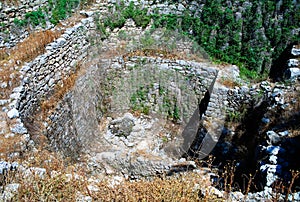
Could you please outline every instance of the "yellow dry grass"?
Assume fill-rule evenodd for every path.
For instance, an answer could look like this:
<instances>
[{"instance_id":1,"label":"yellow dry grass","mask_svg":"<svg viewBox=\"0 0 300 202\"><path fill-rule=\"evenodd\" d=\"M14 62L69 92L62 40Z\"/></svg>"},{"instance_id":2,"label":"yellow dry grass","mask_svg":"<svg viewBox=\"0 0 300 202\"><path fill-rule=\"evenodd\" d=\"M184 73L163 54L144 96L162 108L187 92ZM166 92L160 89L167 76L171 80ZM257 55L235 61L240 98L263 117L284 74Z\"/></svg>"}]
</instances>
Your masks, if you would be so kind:
<instances>
[{"instance_id":1,"label":"yellow dry grass","mask_svg":"<svg viewBox=\"0 0 300 202\"><path fill-rule=\"evenodd\" d=\"M56 106L59 101L63 99L64 95L75 85L76 80L78 76L78 72L76 72L74 73L62 80L62 85L57 85L54 91L54 93L50 98L45 100L41 102L41 110L44 117L44 118L51 113ZM77 68L79 68L78 66Z\"/></svg>"},{"instance_id":2,"label":"yellow dry grass","mask_svg":"<svg viewBox=\"0 0 300 202\"><path fill-rule=\"evenodd\" d=\"M119 183L112 184L111 178L107 177L93 177L93 181L88 180L87 172L81 167L68 166L62 158L52 153L44 151L39 151L32 155L26 162L27 167L38 167L46 169L46 173L41 178L37 173L33 173L24 177L24 173L15 171L8 175L9 179L6 179L6 182L13 183L19 183L21 186L12 201L76 201L79 195L87 196L96 201L194 201L225 201L222 199L217 199L213 194L208 194L210 183L209 177L205 177L203 172L190 172L168 176L153 177L148 179L144 179L132 181L125 179ZM90 189L90 185L94 186L94 190ZM207 197L203 196L203 189Z\"/></svg>"},{"instance_id":3,"label":"yellow dry grass","mask_svg":"<svg viewBox=\"0 0 300 202\"><path fill-rule=\"evenodd\" d=\"M32 60L41 54L45 52L45 46L60 36L61 32L52 31L47 29L46 31L42 31L30 34L28 38L23 41L19 43L15 47L10 50L6 49L1 49L0 52L0 81L8 83L11 82L11 84L8 88L4 89L0 96L2 99L8 97L11 92L13 88L19 85L19 77L18 66L21 66L24 62L28 62Z\"/></svg>"}]
</instances>

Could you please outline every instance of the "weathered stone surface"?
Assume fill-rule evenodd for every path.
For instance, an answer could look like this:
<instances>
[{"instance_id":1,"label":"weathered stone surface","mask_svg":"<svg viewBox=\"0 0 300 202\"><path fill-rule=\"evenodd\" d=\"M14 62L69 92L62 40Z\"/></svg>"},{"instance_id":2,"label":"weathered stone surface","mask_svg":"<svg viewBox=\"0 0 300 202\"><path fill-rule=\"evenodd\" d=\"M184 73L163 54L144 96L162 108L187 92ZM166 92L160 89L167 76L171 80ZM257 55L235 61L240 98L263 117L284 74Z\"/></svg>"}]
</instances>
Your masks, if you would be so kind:
<instances>
[{"instance_id":1,"label":"weathered stone surface","mask_svg":"<svg viewBox=\"0 0 300 202\"><path fill-rule=\"evenodd\" d=\"M3 193L0 194L0 201L11 201L16 194L18 193L18 189L19 189L21 185L17 183L12 183L14 184L7 184L4 189Z\"/></svg>"},{"instance_id":2,"label":"weathered stone surface","mask_svg":"<svg viewBox=\"0 0 300 202\"><path fill-rule=\"evenodd\" d=\"M269 140L269 144L277 144L281 139L279 135L273 131L268 131L267 134L267 136Z\"/></svg>"},{"instance_id":3,"label":"weathered stone surface","mask_svg":"<svg viewBox=\"0 0 300 202\"><path fill-rule=\"evenodd\" d=\"M299 65L299 61L296 59L289 59L288 62L288 67L292 68L293 67L298 67Z\"/></svg>"},{"instance_id":4,"label":"weathered stone surface","mask_svg":"<svg viewBox=\"0 0 300 202\"><path fill-rule=\"evenodd\" d=\"M0 161L0 175L2 175L8 171L11 170L16 170L18 168L19 164L16 162L11 163L4 161Z\"/></svg>"},{"instance_id":5,"label":"weathered stone surface","mask_svg":"<svg viewBox=\"0 0 300 202\"><path fill-rule=\"evenodd\" d=\"M14 108L10 110L7 114L7 115L10 119L19 117L19 111L16 109Z\"/></svg>"},{"instance_id":6,"label":"weathered stone surface","mask_svg":"<svg viewBox=\"0 0 300 202\"><path fill-rule=\"evenodd\" d=\"M291 51L292 55L295 56L300 56L300 49L298 49L295 47L293 47Z\"/></svg>"},{"instance_id":7,"label":"weathered stone surface","mask_svg":"<svg viewBox=\"0 0 300 202\"><path fill-rule=\"evenodd\" d=\"M8 103L10 101L8 100L3 99L1 100L0 101L0 106L2 106Z\"/></svg>"},{"instance_id":8,"label":"weathered stone surface","mask_svg":"<svg viewBox=\"0 0 300 202\"><path fill-rule=\"evenodd\" d=\"M11 132L18 134L23 134L27 133L27 129L25 127L23 123L19 123L14 125L10 128L11 130Z\"/></svg>"},{"instance_id":9,"label":"weathered stone surface","mask_svg":"<svg viewBox=\"0 0 300 202\"><path fill-rule=\"evenodd\" d=\"M284 73L286 79L290 79L293 80L297 79L300 75L300 69L298 68L289 68L285 71L285 75Z\"/></svg>"}]
</instances>

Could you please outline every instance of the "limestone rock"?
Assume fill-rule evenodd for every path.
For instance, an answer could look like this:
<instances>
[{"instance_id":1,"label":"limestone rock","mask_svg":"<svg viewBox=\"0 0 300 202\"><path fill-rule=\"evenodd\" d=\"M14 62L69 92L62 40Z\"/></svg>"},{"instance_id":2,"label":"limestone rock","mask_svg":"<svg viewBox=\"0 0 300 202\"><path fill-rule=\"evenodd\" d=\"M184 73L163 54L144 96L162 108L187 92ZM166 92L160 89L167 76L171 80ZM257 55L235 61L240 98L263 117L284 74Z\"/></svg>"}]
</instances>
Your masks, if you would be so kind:
<instances>
[{"instance_id":1,"label":"limestone rock","mask_svg":"<svg viewBox=\"0 0 300 202\"><path fill-rule=\"evenodd\" d=\"M294 80L297 79L300 75L300 69L298 68L289 68L285 71L284 76L286 79Z\"/></svg>"},{"instance_id":2,"label":"limestone rock","mask_svg":"<svg viewBox=\"0 0 300 202\"><path fill-rule=\"evenodd\" d=\"M0 106L2 106L8 103L10 101L3 99L1 100L0 101Z\"/></svg>"},{"instance_id":3,"label":"limestone rock","mask_svg":"<svg viewBox=\"0 0 300 202\"><path fill-rule=\"evenodd\" d=\"M18 190L21 185L17 183L12 183L14 184L10 184L6 185L2 194L0 194L0 202L1 200L6 201L12 201L12 199L15 195L16 193L17 195Z\"/></svg>"},{"instance_id":4,"label":"limestone rock","mask_svg":"<svg viewBox=\"0 0 300 202\"><path fill-rule=\"evenodd\" d=\"M18 123L14 125L10 128L13 133L20 134L26 134L27 133L27 129L25 128L23 123Z\"/></svg>"},{"instance_id":5,"label":"limestone rock","mask_svg":"<svg viewBox=\"0 0 300 202\"><path fill-rule=\"evenodd\" d=\"M16 109L14 108L10 110L7 114L7 116L11 119L19 117L19 111Z\"/></svg>"},{"instance_id":6,"label":"limestone rock","mask_svg":"<svg viewBox=\"0 0 300 202\"><path fill-rule=\"evenodd\" d=\"M272 145L274 144L278 144L276 143L280 142L281 139L279 135L273 131L268 131L267 134L268 139L269 139L268 143Z\"/></svg>"},{"instance_id":7,"label":"limestone rock","mask_svg":"<svg viewBox=\"0 0 300 202\"><path fill-rule=\"evenodd\" d=\"M300 56L300 49L298 49L294 46L291 51L291 54L294 56Z\"/></svg>"},{"instance_id":8,"label":"limestone rock","mask_svg":"<svg viewBox=\"0 0 300 202\"><path fill-rule=\"evenodd\" d=\"M298 67L299 63L300 62L296 59L289 59L288 62L288 67L292 68L293 67Z\"/></svg>"}]
</instances>

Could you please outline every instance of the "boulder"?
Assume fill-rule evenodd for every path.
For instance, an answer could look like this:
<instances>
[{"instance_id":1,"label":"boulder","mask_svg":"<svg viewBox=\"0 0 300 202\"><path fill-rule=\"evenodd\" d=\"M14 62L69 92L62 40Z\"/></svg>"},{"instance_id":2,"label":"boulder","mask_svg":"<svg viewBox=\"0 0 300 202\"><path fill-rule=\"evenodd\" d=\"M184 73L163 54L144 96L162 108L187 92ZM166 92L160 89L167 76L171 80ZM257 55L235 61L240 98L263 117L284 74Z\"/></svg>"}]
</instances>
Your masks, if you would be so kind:
<instances>
[{"instance_id":1,"label":"boulder","mask_svg":"<svg viewBox=\"0 0 300 202\"><path fill-rule=\"evenodd\" d=\"M289 59L288 62L288 67L292 68L293 67L298 67L299 65L299 61L296 59Z\"/></svg>"},{"instance_id":2,"label":"boulder","mask_svg":"<svg viewBox=\"0 0 300 202\"><path fill-rule=\"evenodd\" d=\"M289 68L285 71L284 76L284 78L289 80L293 80L297 79L300 75L300 70L299 68L295 68L296 67L292 68Z\"/></svg>"}]
</instances>

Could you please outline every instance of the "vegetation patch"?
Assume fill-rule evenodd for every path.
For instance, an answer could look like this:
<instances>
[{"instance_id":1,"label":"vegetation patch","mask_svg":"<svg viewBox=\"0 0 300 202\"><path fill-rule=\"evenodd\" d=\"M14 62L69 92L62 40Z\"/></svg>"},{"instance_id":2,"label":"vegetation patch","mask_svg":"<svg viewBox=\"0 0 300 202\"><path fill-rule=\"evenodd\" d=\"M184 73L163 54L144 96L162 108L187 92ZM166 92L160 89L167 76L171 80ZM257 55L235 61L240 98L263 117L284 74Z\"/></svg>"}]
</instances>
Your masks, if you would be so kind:
<instances>
[{"instance_id":1,"label":"vegetation patch","mask_svg":"<svg viewBox=\"0 0 300 202\"><path fill-rule=\"evenodd\" d=\"M135 6L133 2L130 2L129 6L125 6L124 2L120 2L120 4L117 4L114 9L110 7L110 14L107 16L102 18L98 17L96 17L96 21L98 25L104 25L104 27L108 27L112 30L116 28L122 28L124 25L127 19L132 19L135 23L137 27L147 28L145 27L150 23L151 17L150 15L147 15L148 10L146 9L140 9L139 7ZM96 27L102 31L104 29L100 26Z\"/></svg>"},{"instance_id":2,"label":"vegetation patch","mask_svg":"<svg viewBox=\"0 0 300 202\"><path fill-rule=\"evenodd\" d=\"M272 1L261 2L256 0L250 4L245 5L240 1L240 6L245 6L240 18L236 17L237 8L232 5L228 6L225 2L214 0L205 3L201 13L200 17L194 17L188 12L183 13L183 15L167 14L156 14L148 15L146 9L141 9L132 2L127 6L122 2L116 5L115 10L111 9L111 15L97 20L102 22L104 27L108 27L112 30L116 28L120 28L124 26L126 19L133 19L137 26L145 28L149 23L152 18L155 28L163 27L169 30L176 30L193 39L215 60L237 65L241 68L241 75L245 78L258 81L266 78L272 64L272 61L276 60L287 46L292 43L299 43L299 39L296 34L293 34L293 30L300 26L299 20L300 7L295 6L292 1L288 1L282 4L280 8L276 8L276 2ZM283 14L282 19L276 16L279 11ZM103 27L99 28L103 31Z\"/></svg>"}]
</instances>

